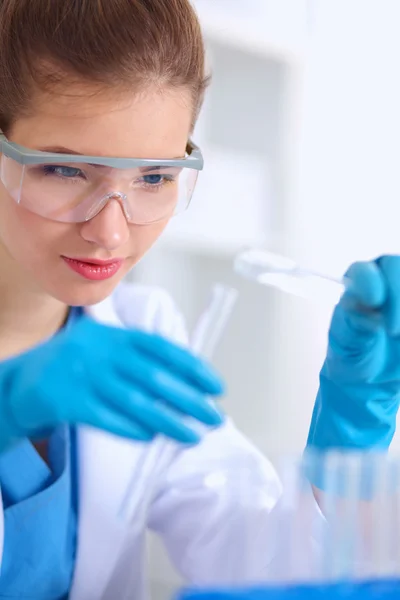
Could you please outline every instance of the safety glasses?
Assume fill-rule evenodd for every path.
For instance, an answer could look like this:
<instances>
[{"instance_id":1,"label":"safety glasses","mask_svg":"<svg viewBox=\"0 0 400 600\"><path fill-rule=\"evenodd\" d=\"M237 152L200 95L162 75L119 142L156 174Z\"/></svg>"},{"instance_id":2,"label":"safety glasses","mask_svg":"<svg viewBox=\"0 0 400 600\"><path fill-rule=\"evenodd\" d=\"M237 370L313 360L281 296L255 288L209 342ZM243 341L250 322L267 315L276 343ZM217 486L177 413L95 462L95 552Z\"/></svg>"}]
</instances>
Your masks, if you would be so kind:
<instances>
[{"instance_id":1,"label":"safety glasses","mask_svg":"<svg viewBox=\"0 0 400 600\"><path fill-rule=\"evenodd\" d=\"M17 203L36 214L55 221L80 223L92 219L112 200L119 201L128 222L139 225L146 225L167 219L186 210L190 203L199 172L203 167L204 162L200 149L189 141L184 157L175 159L146 159L105 157L43 152L26 148L10 142L0 130L0 178L6 190Z\"/></svg>"}]
</instances>

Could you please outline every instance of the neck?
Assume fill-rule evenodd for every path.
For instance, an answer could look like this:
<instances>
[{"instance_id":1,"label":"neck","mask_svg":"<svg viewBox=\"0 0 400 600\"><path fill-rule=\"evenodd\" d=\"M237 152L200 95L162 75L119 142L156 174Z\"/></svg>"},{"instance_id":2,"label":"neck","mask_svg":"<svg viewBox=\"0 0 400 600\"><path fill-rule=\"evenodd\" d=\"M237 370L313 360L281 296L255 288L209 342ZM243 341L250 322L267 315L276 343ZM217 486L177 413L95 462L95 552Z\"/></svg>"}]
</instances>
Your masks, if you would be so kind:
<instances>
[{"instance_id":1,"label":"neck","mask_svg":"<svg viewBox=\"0 0 400 600\"><path fill-rule=\"evenodd\" d=\"M53 335L63 324L67 316L68 310L67 306L36 287L26 273L21 273L14 260L4 260L1 255L0 260L0 360L29 349Z\"/></svg>"}]
</instances>

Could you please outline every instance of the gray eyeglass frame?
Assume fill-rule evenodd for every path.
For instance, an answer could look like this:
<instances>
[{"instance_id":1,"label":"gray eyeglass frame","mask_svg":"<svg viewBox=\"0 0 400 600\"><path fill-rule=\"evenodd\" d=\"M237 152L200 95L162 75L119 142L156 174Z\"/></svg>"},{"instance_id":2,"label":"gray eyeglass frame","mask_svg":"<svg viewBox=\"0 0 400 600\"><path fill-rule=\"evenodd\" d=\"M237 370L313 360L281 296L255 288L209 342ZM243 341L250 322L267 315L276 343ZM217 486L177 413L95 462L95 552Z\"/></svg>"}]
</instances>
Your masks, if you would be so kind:
<instances>
[{"instance_id":1,"label":"gray eyeglass frame","mask_svg":"<svg viewBox=\"0 0 400 600\"><path fill-rule=\"evenodd\" d=\"M185 158L175 159L148 159L105 157L71 154L43 152L43 151L29 149L9 141L0 129L0 153L1 153L22 165L55 164L62 162L69 163L81 163L105 166L121 169L158 166L163 167L192 168L199 171L203 169L204 165L204 160L200 148L194 144L191 140L188 141Z\"/></svg>"}]
</instances>

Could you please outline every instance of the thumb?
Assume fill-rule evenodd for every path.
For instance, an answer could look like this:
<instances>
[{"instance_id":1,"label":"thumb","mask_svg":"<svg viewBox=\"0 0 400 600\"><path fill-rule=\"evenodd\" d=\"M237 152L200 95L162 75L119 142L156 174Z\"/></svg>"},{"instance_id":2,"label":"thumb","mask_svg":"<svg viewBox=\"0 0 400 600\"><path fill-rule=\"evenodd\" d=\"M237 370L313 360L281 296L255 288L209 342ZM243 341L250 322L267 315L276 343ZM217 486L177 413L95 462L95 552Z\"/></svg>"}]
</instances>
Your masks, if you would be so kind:
<instances>
[{"instance_id":1,"label":"thumb","mask_svg":"<svg viewBox=\"0 0 400 600\"><path fill-rule=\"evenodd\" d=\"M346 274L346 291L335 309L329 332L329 342L326 361L323 370L326 377L339 381L344 379L348 382L361 381L367 381L377 373L381 367L382 352L378 351L384 340L384 321L382 308L385 304L388 292L382 271L376 262L360 262L352 265Z\"/></svg>"},{"instance_id":2,"label":"thumb","mask_svg":"<svg viewBox=\"0 0 400 600\"><path fill-rule=\"evenodd\" d=\"M400 256L383 256L377 260L377 263L386 283L387 289L387 298L384 309L385 323L389 335L396 337L400 335Z\"/></svg>"},{"instance_id":3,"label":"thumb","mask_svg":"<svg viewBox=\"0 0 400 600\"><path fill-rule=\"evenodd\" d=\"M346 273L345 278L346 290L336 309L333 322L336 316L346 320L347 324L353 333L373 333L382 326L383 321L381 310L387 301L388 293L388 288L386 279L377 261L359 262L353 264Z\"/></svg>"}]
</instances>

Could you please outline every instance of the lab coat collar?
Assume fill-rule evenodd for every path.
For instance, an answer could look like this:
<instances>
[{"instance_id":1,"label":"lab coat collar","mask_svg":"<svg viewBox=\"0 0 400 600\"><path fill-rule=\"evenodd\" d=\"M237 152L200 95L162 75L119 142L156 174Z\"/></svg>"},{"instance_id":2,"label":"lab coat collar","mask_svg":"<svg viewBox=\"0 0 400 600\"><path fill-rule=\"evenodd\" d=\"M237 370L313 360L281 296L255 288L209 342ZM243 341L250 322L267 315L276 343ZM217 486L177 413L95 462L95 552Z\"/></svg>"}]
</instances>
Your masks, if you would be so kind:
<instances>
[{"instance_id":1,"label":"lab coat collar","mask_svg":"<svg viewBox=\"0 0 400 600\"><path fill-rule=\"evenodd\" d=\"M96 320L104 324L112 326L120 327L124 327L123 323L119 317L115 308L115 303L114 294L111 295L99 303L85 308L85 312L91 316Z\"/></svg>"}]
</instances>

